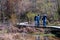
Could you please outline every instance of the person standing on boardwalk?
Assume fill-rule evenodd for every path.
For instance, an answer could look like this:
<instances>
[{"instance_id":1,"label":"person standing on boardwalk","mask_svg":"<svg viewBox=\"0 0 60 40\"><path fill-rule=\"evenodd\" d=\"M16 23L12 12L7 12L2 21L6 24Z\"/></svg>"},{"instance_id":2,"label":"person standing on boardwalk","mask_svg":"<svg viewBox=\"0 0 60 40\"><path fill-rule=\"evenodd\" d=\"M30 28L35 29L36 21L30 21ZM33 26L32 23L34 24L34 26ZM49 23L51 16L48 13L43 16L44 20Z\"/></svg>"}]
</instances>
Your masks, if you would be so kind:
<instances>
[{"instance_id":1,"label":"person standing on boardwalk","mask_svg":"<svg viewBox=\"0 0 60 40\"><path fill-rule=\"evenodd\" d=\"M43 26L46 27L46 21L47 17L46 14L44 14L42 19L43 21Z\"/></svg>"},{"instance_id":2,"label":"person standing on boardwalk","mask_svg":"<svg viewBox=\"0 0 60 40\"><path fill-rule=\"evenodd\" d=\"M37 27L39 27L40 23L40 18L39 13L38 15L34 17L35 25Z\"/></svg>"}]
</instances>

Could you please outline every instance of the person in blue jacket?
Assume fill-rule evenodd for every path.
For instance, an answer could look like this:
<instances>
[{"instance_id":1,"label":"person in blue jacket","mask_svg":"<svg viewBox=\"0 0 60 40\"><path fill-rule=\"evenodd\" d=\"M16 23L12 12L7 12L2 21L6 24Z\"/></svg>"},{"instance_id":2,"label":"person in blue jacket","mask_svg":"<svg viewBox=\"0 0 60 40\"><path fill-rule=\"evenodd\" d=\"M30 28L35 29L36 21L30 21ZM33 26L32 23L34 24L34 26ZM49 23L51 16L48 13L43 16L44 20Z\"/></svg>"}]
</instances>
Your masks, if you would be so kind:
<instances>
[{"instance_id":1,"label":"person in blue jacket","mask_svg":"<svg viewBox=\"0 0 60 40\"><path fill-rule=\"evenodd\" d=\"M39 27L40 23L39 20L40 22L40 18L39 13L38 15L34 17L35 25L35 26Z\"/></svg>"},{"instance_id":2,"label":"person in blue jacket","mask_svg":"<svg viewBox=\"0 0 60 40\"><path fill-rule=\"evenodd\" d=\"M46 21L47 17L46 14L42 16L44 17L42 18L43 22L43 26L46 27Z\"/></svg>"}]
</instances>

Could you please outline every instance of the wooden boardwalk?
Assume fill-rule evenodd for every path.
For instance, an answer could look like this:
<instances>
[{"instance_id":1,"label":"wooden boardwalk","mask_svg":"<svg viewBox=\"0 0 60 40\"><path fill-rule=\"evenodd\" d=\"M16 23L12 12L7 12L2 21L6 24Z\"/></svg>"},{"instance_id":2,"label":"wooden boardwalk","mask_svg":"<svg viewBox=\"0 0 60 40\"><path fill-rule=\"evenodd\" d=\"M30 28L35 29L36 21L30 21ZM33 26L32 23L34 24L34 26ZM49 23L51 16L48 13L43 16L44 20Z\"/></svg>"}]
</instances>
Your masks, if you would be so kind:
<instances>
[{"instance_id":1,"label":"wooden boardwalk","mask_svg":"<svg viewBox=\"0 0 60 40\"><path fill-rule=\"evenodd\" d=\"M18 26L22 26L25 27L23 26L28 27L35 27L37 25L33 24L35 23L29 24L27 22L25 23L17 23ZM38 26L41 28L53 28L60 29L60 26L49 26L43 27L42 23L41 25Z\"/></svg>"}]
</instances>

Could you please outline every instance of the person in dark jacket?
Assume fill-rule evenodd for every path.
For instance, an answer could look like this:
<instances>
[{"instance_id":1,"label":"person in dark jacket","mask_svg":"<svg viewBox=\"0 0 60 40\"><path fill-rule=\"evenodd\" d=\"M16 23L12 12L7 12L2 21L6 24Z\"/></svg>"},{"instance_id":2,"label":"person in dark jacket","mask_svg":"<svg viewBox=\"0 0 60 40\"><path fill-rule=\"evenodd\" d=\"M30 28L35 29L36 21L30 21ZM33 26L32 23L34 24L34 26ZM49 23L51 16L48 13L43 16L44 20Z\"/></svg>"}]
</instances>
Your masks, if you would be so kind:
<instances>
[{"instance_id":1,"label":"person in dark jacket","mask_svg":"<svg viewBox=\"0 0 60 40\"><path fill-rule=\"evenodd\" d=\"M46 14L42 16L44 17L42 18L43 22L43 26L46 27L46 21L47 17Z\"/></svg>"},{"instance_id":2,"label":"person in dark jacket","mask_svg":"<svg viewBox=\"0 0 60 40\"><path fill-rule=\"evenodd\" d=\"M39 24L40 18L39 13L38 15L34 17L35 25L35 26L39 27L40 23Z\"/></svg>"}]
</instances>

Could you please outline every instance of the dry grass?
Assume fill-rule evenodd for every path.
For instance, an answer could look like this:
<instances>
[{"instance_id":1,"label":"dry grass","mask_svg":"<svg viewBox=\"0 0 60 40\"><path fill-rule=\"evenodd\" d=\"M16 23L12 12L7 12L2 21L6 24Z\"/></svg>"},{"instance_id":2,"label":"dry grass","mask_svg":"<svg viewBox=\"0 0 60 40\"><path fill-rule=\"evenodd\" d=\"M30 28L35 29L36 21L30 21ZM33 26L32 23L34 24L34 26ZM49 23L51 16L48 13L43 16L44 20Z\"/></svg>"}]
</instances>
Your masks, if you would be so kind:
<instances>
[{"instance_id":1,"label":"dry grass","mask_svg":"<svg viewBox=\"0 0 60 40\"><path fill-rule=\"evenodd\" d=\"M39 30L41 34L45 32L44 31L43 29L38 29L27 27L29 28L22 28L19 30L18 28L11 26L13 27L10 27L6 29L1 30L0 33L0 40L35 40L36 38L36 36L35 35L27 34L27 33L23 35L24 34L19 32L22 30L24 31L24 30L30 33L31 32L35 33L39 33ZM48 36L49 40L60 40L59 38L50 36L49 37ZM40 36L40 39L43 40L44 40L44 36Z\"/></svg>"},{"instance_id":2,"label":"dry grass","mask_svg":"<svg viewBox=\"0 0 60 40\"><path fill-rule=\"evenodd\" d=\"M27 35L23 36L23 35L19 33L13 34L15 33L11 33L7 34L3 34L5 35L1 34L0 39L1 40L34 40L34 37L31 35Z\"/></svg>"},{"instance_id":3,"label":"dry grass","mask_svg":"<svg viewBox=\"0 0 60 40\"><path fill-rule=\"evenodd\" d=\"M35 40L37 38L35 36L28 34L23 35L22 33L8 33L10 34L6 33L4 34L0 34L0 40ZM49 40L60 40L60 39L59 39L55 37L49 37L48 36ZM41 36L41 40L44 40L43 36Z\"/></svg>"}]
</instances>

